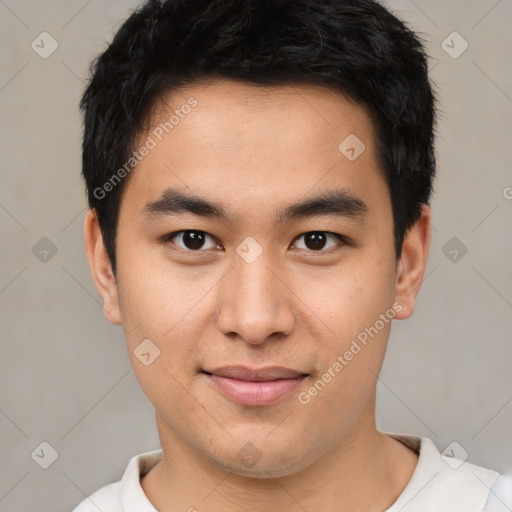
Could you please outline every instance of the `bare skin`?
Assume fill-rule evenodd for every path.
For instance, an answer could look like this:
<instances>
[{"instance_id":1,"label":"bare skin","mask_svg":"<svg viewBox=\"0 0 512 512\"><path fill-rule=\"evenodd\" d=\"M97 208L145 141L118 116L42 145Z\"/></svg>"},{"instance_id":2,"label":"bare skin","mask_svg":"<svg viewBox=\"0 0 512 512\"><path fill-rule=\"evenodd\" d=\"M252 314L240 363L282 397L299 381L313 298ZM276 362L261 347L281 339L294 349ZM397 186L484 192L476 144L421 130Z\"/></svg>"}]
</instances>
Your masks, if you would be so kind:
<instances>
[{"instance_id":1,"label":"bare skin","mask_svg":"<svg viewBox=\"0 0 512 512\"><path fill-rule=\"evenodd\" d=\"M392 322L376 322L392 309L395 320L410 317L425 270L430 242L430 208L423 205L421 217L407 233L400 260L395 258L390 194L376 158L373 128L365 109L330 89L306 85L263 88L226 80L188 87L165 97L155 113L150 130L141 136L141 145L156 127L193 96L198 104L141 160L128 179L121 202L117 239L117 279L113 274L94 212L86 214L85 237L88 259L109 320L123 327L136 378L154 407L164 459L140 480L146 496L160 512L191 511L314 512L384 511L391 506L409 482L417 462L417 454L375 427L375 388ZM255 406L241 405L215 386L203 371L225 365L243 365L258 369L280 365L307 375L298 388L271 404ZM309 215L276 221L276 213L290 205L336 189L362 202L366 208L357 215ZM185 212L147 213L169 188L222 205L228 215L222 219ZM332 369L339 356L345 354L364 329L379 324L378 333L336 373ZM354 133L367 147L353 162L339 151L340 142ZM145 338L159 348L161 354L147 367L133 353ZM263 252L249 264L236 250L249 237L255 240ZM180 235L164 237L188 229L206 234L201 249ZM257 462L249 466L237 455L249 442L259 455ZM325 247L313 246L307 233L324 232ZM331 378L316 394L308 391L331 368Z\"/></svg>"}]
</instances>

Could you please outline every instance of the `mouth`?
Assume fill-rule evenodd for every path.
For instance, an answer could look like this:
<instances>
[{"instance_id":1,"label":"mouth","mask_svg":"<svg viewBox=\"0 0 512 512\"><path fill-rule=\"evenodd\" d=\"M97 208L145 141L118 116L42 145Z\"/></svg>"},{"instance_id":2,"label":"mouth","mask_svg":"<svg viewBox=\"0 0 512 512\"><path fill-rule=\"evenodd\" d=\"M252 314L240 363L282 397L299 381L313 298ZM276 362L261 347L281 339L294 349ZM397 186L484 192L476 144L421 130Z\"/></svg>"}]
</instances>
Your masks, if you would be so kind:
<instances>
[{"instance_id":1,"label":"mouth","mask_svg":"<svg viewBox=\"0 0 512 512\"><path fill-rule=\"evenodd\" d=\"M282 367L269 367L261 369L253 369L243 366L229 366L201 372L215 389L234 402L248 406L262 406L274 403L288 395L303 383L309 374Z\"/></svg>"}]
</instances>

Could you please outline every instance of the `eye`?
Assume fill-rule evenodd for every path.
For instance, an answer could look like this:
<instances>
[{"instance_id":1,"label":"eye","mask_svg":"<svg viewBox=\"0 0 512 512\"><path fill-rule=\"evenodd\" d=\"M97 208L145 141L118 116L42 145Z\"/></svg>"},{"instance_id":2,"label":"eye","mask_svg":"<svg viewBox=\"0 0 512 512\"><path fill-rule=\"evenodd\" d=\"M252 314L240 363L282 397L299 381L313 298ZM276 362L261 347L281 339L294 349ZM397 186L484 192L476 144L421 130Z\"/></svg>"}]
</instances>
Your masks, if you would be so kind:
<instances>
[{"instance_id":1,"label":"eye","mask_svg":"<svg viewBox=\"0 0 512 512\"><path fill-rule=\"evenodd\" d=\"M303 247L299 246L299 244L294 244L294 249L305 249L317 252L328 252L328 249L332 249L342 244L346 243L343 237L337 234L324 231L312 231L300 235L296 240L304 239ZM329 239L331 242L329 245Z\"/></svg>"},{"instance_id":2,"label":"eye","mask_svg":"<svg viewBox=\"0 0 512 512\"><path fill-rule=\"evenodd\" d=\"M175 245L180 249L187 252L203 252L209 249L223 249L212 236L203 231L197 230L181 230L165 236L162 240L167 243L170 242ZM306 250L314 252L326 252L339 246L347 243L343 236L334 233L323 231L313 231L302 234L296 240L304 239L303 246L296 242L292 247L294 249Z\"/></svg>"},{"instance_id":3,"label":"eye","mask_svg":"<svg viewBox=\"0 0 512 512\"><path fill-rule=\"evenodd\" d=\"M167 235L164 239L164 241L173 243L183 250L190 252L197 252L208 249L221 247L214 241L213 237L202 231L196 230L183 230ZM206 242L209 238L211 241L209 244Z\"/></svg>"}]
</instances>

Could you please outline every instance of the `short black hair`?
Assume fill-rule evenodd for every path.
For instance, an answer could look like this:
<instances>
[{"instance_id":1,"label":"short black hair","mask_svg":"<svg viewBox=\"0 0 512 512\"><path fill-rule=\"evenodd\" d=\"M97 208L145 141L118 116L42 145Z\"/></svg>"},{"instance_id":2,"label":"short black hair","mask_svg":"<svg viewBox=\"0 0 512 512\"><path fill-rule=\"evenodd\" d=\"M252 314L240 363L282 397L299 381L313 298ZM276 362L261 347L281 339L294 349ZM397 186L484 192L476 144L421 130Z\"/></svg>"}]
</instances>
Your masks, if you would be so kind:
<instances>
[{"instance_id":1,"label":"short black hair","mask_svg":"<svg viewBox=\"0 0 512 512\"><path fill-rule=\"evenodd\" d=\"M427 56L421 38L376 0L148 0L132 13L116 33L111 44L91 64L91 77L79 105L84 117L82 171L87 189L89 206L96 211L111 264L116 273L116 235L121 195L127 179L112 184L112 176L127 163L148 120L152 106L163 95L180 87L220 78L267 86L298 84L325 85L366 107L374 124L379 163L389 188L392 204L396 258L400 258L404 235L419 217L422 204L429 204L435 172L434 137L436 117L436 99L428 74Z\"/></svg>"}]
</instances>

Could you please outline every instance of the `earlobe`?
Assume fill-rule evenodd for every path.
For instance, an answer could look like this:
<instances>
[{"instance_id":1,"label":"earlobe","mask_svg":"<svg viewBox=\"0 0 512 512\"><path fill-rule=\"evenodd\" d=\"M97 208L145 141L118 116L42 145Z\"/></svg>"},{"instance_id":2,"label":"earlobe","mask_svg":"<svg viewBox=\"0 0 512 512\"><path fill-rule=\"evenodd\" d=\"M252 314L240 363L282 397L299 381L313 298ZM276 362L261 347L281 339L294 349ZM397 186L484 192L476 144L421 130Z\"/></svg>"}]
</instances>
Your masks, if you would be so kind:
<instances>
[{"instance_id":1,"label":"earlobe","mask_svg":"<svg viewBox=\"0 0 512 512\"><path fill-rule=\"evenodd\" d=\"M415 300L420 288L424 275L427 263L431 237L431 211L428 205L422 205L421 216L407 232L404 239L401 257L398 263L395 290L395 301L401 304L402 308L395 318L400 319L408 318L414 311Z\"/></svg>"},{"instance_id":2,"label":"earlobe","mask_svg":"<svg viewBox=\"0 0 512 512\"><path fill-rule=\"evenodd\" d=\"M111 262L105 247L101 230L95 211L90 208L86 214L84 226L84 239L87 256L92 275L99 293L103 302L103 309L105 317L112 323L117 325L121 325L121 319L116 279L112 270Z\"/></svg>"}]
</instances>

